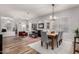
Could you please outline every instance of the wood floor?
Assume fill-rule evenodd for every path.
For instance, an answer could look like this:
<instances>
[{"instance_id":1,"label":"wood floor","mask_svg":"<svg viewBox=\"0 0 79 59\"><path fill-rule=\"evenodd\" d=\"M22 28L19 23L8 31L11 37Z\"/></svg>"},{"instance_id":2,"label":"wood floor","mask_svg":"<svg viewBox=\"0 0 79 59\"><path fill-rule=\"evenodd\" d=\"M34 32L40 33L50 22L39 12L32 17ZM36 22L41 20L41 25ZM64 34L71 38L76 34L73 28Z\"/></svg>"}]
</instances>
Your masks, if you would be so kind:
<instances>
[{"instance_id":1,"label":"wood floor","mask_svg":"<svg viewBox=\"0 0 79 59\"><path fill-rule=\"evenodd\" d=\"M40 38L36 38L26 37L7 37L3 38L3 54L36 54L40 53L36 51L32 48L27 46L29 44L36 42L40 40Z\"/></svg>"}]
</instances>

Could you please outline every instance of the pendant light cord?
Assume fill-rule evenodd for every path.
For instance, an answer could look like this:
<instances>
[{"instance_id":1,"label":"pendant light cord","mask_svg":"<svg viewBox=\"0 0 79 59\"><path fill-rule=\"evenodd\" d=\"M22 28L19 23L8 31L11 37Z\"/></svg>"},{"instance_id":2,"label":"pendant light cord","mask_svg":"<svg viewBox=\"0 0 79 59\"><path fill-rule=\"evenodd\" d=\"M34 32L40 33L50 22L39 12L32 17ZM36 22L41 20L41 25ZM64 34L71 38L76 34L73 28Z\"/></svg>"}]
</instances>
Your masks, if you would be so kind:
<instances>
[{"instance_id":1,"label":"pendant light cord","mask_svg":"<svg viewBox=\"0 0 79 59\"><path fill-rule=\"evenodd\" d=\"M52 4L52 12L53 10L52 15L54 21L54 8L55 4Z\"/></svg>"}]
</instances>

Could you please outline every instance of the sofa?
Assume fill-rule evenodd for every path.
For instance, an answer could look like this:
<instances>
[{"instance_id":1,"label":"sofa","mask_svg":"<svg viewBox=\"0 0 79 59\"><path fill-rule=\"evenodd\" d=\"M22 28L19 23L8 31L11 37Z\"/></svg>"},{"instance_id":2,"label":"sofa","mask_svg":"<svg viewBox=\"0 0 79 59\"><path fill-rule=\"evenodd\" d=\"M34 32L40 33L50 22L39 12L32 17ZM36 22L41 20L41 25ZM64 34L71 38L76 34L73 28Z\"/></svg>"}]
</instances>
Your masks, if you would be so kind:
<instances>
[{"instance_id":1,"label":"sofa","mask_svg":"<svg viewBox=\"0 0 79 59\"><path fill-rule=\"evenodd\" d=\"M19 32L19 36L28 36L28 33L24 31L20 31L22 32Z\"/></svg>"}]
</instances>

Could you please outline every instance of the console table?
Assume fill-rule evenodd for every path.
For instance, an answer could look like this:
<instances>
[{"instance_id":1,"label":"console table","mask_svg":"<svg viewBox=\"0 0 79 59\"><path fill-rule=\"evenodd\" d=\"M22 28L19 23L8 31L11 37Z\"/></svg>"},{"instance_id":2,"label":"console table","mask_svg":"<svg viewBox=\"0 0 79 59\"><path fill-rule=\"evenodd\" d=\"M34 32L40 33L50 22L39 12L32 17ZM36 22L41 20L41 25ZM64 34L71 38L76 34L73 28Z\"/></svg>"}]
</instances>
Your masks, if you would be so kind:
<instances>
[{"instance_id":1,"label":"console table","mask_svg":"<svg viewBox=\"0 0 79 59\"><path fill-rule=\"evenodd\" d=\"M73 53L75 54L75 52L79 53L79 50L76 49L76 45L79 44L79 42L77 42L77 39L79 41L79 36L75 36L74 39L74 49ZM79 47L78 46L78 48L79 48Z\"/></svg>"}]
</instances>

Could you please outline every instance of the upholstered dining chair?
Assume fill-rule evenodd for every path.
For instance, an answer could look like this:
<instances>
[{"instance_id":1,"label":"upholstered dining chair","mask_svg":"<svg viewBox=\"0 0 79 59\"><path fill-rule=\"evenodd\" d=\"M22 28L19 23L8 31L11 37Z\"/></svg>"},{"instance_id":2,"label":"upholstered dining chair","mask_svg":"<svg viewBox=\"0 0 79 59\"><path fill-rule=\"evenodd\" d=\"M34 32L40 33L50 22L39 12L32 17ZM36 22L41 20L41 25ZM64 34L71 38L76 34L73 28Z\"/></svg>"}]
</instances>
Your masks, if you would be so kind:
<instances>
[{"instance_id":1,"label":"upholstered dining chair","mask_svg":"<svg viewBox=\"0 0 79 59\"><path fill-rule=\"evenodd\" d=\"M63 32L59 32L57 38L57 48L62 42L62 36Z\"/></svg>"},{"instance_id":2,"label":"upholstered dining chair","mask_svg":"<svg viewBox=\"0 0 79 59\"><path fill-rule=\"evenodd\" d=\"M53 33L55 33L55 31L50 32Z\"/></svg>"},{"instance_id":3,"label":"upholstered dining chair","mask_svg":"<svg viewBox=\"0 0 79 59\"><path fill-rule=\"evenodd\" d=\"M48 49L48 45L52 42L51 41L48 37L46 33L47 32L42 32L41 30L41 46L43 46L43 41L46 45L47 50Z\"/></svg>"}]
</instances>

